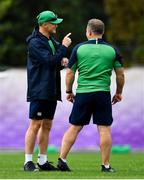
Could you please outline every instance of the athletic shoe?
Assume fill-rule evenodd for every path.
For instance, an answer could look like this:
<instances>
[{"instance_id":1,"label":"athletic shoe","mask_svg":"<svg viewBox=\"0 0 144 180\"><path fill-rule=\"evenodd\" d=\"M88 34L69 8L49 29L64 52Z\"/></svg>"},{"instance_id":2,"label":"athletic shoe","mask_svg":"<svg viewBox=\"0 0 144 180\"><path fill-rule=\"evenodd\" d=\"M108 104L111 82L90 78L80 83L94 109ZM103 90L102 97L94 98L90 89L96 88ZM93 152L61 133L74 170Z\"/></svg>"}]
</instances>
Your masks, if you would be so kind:
<instances>
[{"instance_id":1,"label":"athletic shoe","mask_svg":"<svg viewBox=\"0 0 144 180\"><path fill-rule=\"evenodd\" d=\"M41 166L38 162L37 164L40 170L47 171L53 171L60 170L58 168L54 167L51 163L51 162L46 161L46 163L42 165Z\"/></svg>"},{"instance_id":2,"label":"athletic shoe","mask_svg":"<svg viewBox=\"0 0 144 180\"><path fill-rule=\"evenodd\" d=\"M107 168L103 165L101 165L101 171L104 172L115 172L115 168L114 170L110 165L109 168Z\"/></svg>"},{"instance_id":3,"label":"athletic shoe","mask_svg":"<svg viewBox=\"0 0 144 180\"><path fill-rule=\"evenodd\" d=\"M39 171L39 170L38 167L37 169L35 165L32 161L28 161L24 166L24 171Z\"/></svg>"},{"instance_id":4,"label":"athletic shoe","mask_svg":"<svg viewBox=\"0 0 144 180\"><path fill-rule=\"evenodd\" d=\"M57 166L60 171L71 171L66 162L62 161L61 157L60 159L59 157Z\"/></svg>"}]
</instances>

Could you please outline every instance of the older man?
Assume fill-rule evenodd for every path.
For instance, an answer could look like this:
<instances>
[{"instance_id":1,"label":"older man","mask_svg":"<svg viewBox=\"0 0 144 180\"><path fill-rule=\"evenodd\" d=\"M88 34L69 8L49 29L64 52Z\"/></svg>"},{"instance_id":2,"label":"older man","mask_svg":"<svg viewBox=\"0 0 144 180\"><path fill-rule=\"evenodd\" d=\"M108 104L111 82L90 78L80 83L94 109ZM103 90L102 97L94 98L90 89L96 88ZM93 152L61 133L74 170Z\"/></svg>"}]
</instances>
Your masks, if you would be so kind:
<instances>
[{"instance_id":1,"label":"older man","mask_svg":"<svg viewBox=\"0 0 144 180\"><path fill-rule=\"evenodd\" d=\"M73 102L74 102L72 111L69 120L70 126L66 132L63 137L61 149L57 167L62 171L71 171L66 162L66 158L79 133L84 125L88 125L92 115L93 117L93 123L97 125L98 130L100 138L100 146L102 163L101 170L103 172L114 172L114 170L109 164L112 141L111 136L110 127L113 121L112 114L112 110L110 88L110 79L113 68L116 75L116 92L112 99L112 103L114 104L122 100L122 93L124 82L124 71L122 65L122 59L117 50L103 40L102 37L104 33L104 24L101 20L97 19L90 19L88 23L86 31L86 35L88 39L86 42L79 44L74 48L69 62L68 67L66 78L66 86L67 100ZM72 89L73 84L74 80L74 76L77 69L78 69L78 85L75 98Z\"/></svg>"},{"instance_id":2,"label":"older man","mask_svg":"<svg viewBox=\"0 0 144 180\"><path fill-rule=\"evenodd\" d=\"M27 99L30 103L30 107L29 118L31 119L29 127L26 133L25 140L25 156L24 171L32 171L43 170L47 171L52 170L58 170L54 166L47 161L47 150L49 135L52 125L52 119L53 119L57 103L57 100L61 100L60 75L60 70L62 69L62 65L67 65L68 61L65 57L66 55L67 49L71 43L71 39L68 37L70 34L64 37L61 44L56 41L51 35L56 34L56 30L58 26L64 19L59 18L51 11L42 11L37 17L38 26L34 30L31 35L27 38L28 48L28 59L27 66L28 84ZM37 168L33 162L33 154L36 138L38 135L38 145L39 149L38 160L37 164L39 168Z\"/></svg>"}]
</instances>

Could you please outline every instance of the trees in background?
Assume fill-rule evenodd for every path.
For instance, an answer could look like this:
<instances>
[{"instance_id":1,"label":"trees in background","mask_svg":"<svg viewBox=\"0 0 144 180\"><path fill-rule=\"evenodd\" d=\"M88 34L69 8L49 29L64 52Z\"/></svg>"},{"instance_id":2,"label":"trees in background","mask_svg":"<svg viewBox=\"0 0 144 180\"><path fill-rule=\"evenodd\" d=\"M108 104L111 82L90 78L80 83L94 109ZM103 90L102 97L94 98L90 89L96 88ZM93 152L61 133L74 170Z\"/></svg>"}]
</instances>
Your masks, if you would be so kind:
<instances>
[{"instance_id":1,"label":"trees in background","mask_svg":"<svg viewBox=\"0 0 144 180\"><path fill-rule=\"evenodd\" d=\"M86 1L88 0L59 0L51 1L45 0L41 1L29 0L0 0L0 8L3 12L0 16L0 56L0 64L10 65L15 66L21 66L26 65L26 44L25 40L27 36L31 33L33 28L36 24L35 18L41 11L46 10L51 10L58 14L58 16L64 18L64 23L60 24L58 30L57 28L58 34L57 38L62 40L63 36L72 31L73 46L71 48L78 42L79 42L85 39L85 30L86 24L88 19L96 16L99 18L104 18L102 1L96 0Z\"/></svg>"},{"instance_id":2,"label":"trees in background","mask_svg":"<svg viewBox=\"0 0 144 180\"><path fill-rule=\"evenodd\" d=\"M107 39L117 45L121 50L126 61L126 64L144 64L144 57L143 52L144 54L144 7L143 5L144 1L142 0L106 0L104 1L105 7L105 11L107 15L108 22L107 35L106 34Z\"/></svg>"},{"instance_id":3,"label":"trees in background","mask_svg":"<svg viewBox=\"0 0 144 180\"><path fill-rule=\"evenodd\" d=\"M57 38L62 40L63 36L72 31L71 37L73 42L70 51L75 44L81 41L86 40L85 34L85 30L86 26L88 20L94 17L102 19L106 25L106 34L105 38L114 43L122 52L127 64L137 63L144 64L143 59L142 53L144 49L144 37L143 33L144 27L144 21L142 21L143 16L144 12L143 0L126 0L88 0L59 0L51 1L45 0L41 1L29 0L0 0L0 64L8 65L13 66L26 66L26 44L25 40L27 36L31 33L33 28L36 24L35 18L41 11L46 10L51 10L58 14L58 16L64 18L64 22L60 24L57 30L58 32Z\"/></svg>"},{"instance_id":4,"label":"trees in background","mask_svg":"<svg viewBox=\"0 0 144 180\"><path fill-rule=\"evenodd\" d=\"M28 0L1 0L0 3L0 10L3 9L3 13L0 17L0 64L8 65L13 66L21 66L26 65L26 42L25 40L26 38L32 30L32 29L35 24L34 19L38 12L38 9L42 9L40 3L40 1ZM45 3L43 3L42 2L43 6L47 7Z\"/></svg>"}]
</instances>

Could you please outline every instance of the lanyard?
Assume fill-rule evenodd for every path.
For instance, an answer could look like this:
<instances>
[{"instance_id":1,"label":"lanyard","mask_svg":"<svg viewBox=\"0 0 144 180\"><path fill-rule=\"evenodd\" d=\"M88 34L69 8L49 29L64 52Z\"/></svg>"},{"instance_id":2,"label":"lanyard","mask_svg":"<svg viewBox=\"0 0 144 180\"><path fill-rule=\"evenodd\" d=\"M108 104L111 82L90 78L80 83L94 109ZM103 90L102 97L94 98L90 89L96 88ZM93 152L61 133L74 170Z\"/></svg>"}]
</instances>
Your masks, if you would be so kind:
<instances>
[{"instance_id":1,"label":"lanyard","mask_svg":"<svg viewBox=\"0 0 144 180\"><path fill-rule=\"evenodd\" d=\"M51 48L53 55L56 53L56 50L54 46L52 41L50 40L48 40L49 45Z\"/></svg>"}]
</instances>

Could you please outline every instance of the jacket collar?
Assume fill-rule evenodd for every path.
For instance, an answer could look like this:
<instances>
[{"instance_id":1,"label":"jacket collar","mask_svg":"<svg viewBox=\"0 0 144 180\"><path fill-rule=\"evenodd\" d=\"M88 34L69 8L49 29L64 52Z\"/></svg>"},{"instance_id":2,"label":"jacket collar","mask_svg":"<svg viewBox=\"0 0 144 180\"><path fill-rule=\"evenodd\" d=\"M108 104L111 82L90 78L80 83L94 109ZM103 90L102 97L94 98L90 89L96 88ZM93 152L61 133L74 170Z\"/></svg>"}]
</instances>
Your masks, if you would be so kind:
<instances>
[{"instance_id":1,"label":"jacket collar","mask_svg":"<svg viewBox=\"0 0 144 180\"><path fill-rule=\"evenodd\" d=\"M28 42L32 39L38 37L43 40L48 41L49 39L41 33L39 32L39 28L40 27L36 26L33 31L31 35L27 37L26 41ZM51 40L51 37L50 38Z\"/></svg>"}]
</instances>

